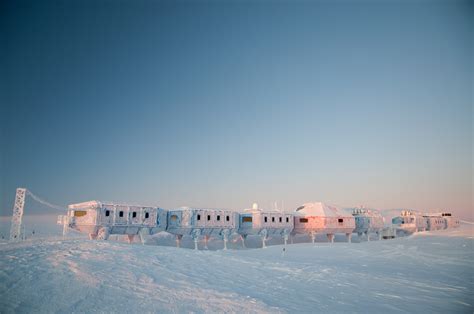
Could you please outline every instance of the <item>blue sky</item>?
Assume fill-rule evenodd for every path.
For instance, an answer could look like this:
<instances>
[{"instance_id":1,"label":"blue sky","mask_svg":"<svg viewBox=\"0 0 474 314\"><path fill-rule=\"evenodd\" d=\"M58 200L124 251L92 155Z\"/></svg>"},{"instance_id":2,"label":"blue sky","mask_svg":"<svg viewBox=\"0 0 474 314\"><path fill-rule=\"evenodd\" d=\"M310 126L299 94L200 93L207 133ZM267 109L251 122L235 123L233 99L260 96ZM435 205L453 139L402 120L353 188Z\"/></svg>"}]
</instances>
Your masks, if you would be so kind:
<instances>
[{"instance_id":1,"label":"blue sky","mask_svg":"<svg viewBox=\"0 0 474 314\"><path fill-rule=\"evenodd\" d=\"M256 201L267 207L275 201L283 201L287 210L309 201L324 201L345 206L364 204L380 208L449 208L466 218L472 217L473 200L472 183L472 71L473 5L466 1L281 1L197 2L153 1L63 1L20 2L6 1L0 10L2 50L1 55L1 214L10 213L16 186L24 186L52 202L65 204L93 199L155 204L167 208L184 205L241 209Z\"/></svg>"}]
</instances>

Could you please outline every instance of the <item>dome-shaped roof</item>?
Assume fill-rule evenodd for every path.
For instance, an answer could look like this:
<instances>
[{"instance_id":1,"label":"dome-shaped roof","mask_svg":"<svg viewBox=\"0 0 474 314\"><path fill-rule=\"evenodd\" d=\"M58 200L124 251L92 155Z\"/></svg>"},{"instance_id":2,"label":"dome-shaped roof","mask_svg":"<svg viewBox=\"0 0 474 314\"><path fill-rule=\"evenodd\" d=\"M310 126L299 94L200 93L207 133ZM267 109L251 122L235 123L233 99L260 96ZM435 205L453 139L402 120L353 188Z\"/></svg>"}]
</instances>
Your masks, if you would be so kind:
<instances>
[{"instance_id":1,"label":"dome-shaped roof","mask_svg":"<svg viewBox=\"0 0 474 314\"><path fill-rule=\"evenodd\" d=\"M316 216L329 217L335 217L348 216L337 208L338 207L333 206L320 202L316 202L314 203L306 203L296 209L295 212L298 215Z\"/></svg>"}]
</instances>

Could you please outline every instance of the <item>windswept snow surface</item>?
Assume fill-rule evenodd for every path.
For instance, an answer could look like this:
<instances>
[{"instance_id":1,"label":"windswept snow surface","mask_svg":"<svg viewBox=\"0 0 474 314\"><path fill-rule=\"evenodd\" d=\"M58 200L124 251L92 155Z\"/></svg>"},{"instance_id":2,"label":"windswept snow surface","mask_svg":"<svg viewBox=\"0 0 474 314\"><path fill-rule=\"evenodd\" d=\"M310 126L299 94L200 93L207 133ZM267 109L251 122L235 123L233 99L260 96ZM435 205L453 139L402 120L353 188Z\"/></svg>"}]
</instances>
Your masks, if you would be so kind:
<instances>
[{"instance_id":1,"label":"windswept snow surface","mask_svg":"<svg viewBox=\"0 0 474 314\"><path fill-rule=\"evenodd\" d=\"M286 255L282 255L283 246L277 245L262 249L201 251L163 246L129 244L111 241L91 241L83 239L65 240L34 240L11 244L0 244L0 312L256 312L345 312L373 313L404 312L472 313L474 309L474 272L474 225L463 224L459 229L420 233L414 236L390 240L353 243L302 243L287 246Z\"/></svg>"}]
</instances>

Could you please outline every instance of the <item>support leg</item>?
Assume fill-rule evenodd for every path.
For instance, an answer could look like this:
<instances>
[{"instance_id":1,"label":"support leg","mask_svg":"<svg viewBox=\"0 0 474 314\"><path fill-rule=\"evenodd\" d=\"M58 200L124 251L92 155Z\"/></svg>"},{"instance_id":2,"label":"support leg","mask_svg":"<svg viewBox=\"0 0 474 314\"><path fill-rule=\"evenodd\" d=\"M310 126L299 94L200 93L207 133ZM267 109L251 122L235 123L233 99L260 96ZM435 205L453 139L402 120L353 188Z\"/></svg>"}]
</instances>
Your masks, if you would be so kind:
<instances>
[{"instance_id":1,"label":"support leg","mask_svg":"<svg viewBox=\"0 0 474 314\"><path fill-rule=\"evenodd\" d=\"M222 238L224 243L224 247L223 250L227 250L227 244L229 237L230 231L226 229L227 230L223 230L221 233Z\"/></svg>"},{"instance_id":2,"label":"support leg","mask_svg":"<svg viewBox=\"0 0 474 314\"><path fill-rule=\"evenodd\" d=\"M351 239L352 235L351 233L346 233L347 242L350 243L351 243Z\"/></svg>"},{"instance_id":3,"label":"support leg","mask_svg":"<svg viewBox=\"0 0 474 314\"><path fill-rule=\"evenodd\" d=\"M206 235L204 237L204 249L208 250L208 243L210 236Z\"/></svg>"},{"instance_id":4,"label":"support leg","mask_svg":"<svg viewBox=\"0 0 474 314\"><path fill-rule=\"evenodd\" d=\"M179 248L180 248L181 240L183 236L181 235L176 235L176 247Z\"/></svg>"},{"instance_id":5,"label":"support leg","mask_svg":"<svg viewBox=\"0 0 474 314\"><path fill-rule=\"evenodd\" d=\"M227 247L228 237L226 234L223 238L224 244L224 248L222 249L227 250Z\"/></svg>"},{"instance_id":6,"label":"support leg","mask_svg":"<svg viewBox=\"0 0 474 314\"><path fill-rule=\"evenodd\" d=\"M194 239L194 249L197 250L198 250L198 244L199 238L197 237L192 238Z\"/></svg>"},{"instance_id":7,"label":"support leg","mask_svg":"<svg viewBox=\"0 0 474 314\"><path fill-rule=\"evenodd\" d=\"M370 235L368 231L366 232L365 232L367 239L368 242L370 242Z\"/></svg>"},{"instance_id":8,"label":"support leg","mask_svg":"<svg viewBox=\"0 0 474 314\"><path fill-rule=\"evenodd\" d=\"M334 243L334 234L327 234L327 237L330 243Z\"/></svg>"},{"instance_id":9,"label":"support leg","mask_svg":"<svg viewBox=\"0 0 474 314\"><path fill-rule=\"evenodd\" d=\"M244 248L246 248L245 242L246 236L242 235L241 236L241 240L243 249Z\"/></svg>"},{"instance_id":10,"label":"support leg","mask_svg":"<svg viewBox=\"0 0 474 314\"><path fill-rule=\"evenodd\" d=\"M128 242L128 243L132 243L134 239L135 235L133 235L127 234Z\"/></svg>"},{"instance_id":11,"label":"support leg","mask_svg":"<svg viewBox=\"0 0 474 314\"><path fill-rule=\"evenodd\" d=\"M262 239L262 248L266 248L266 242L268 234L267 230L265 229L260 232L260 235Z\"/></svg>"},{"instance_id":12,"label":"support leg","mask_svg":"<svg viewBox=\"0 0 474 314\"><path fill-rule=\"evenodd\" d=\"M140 240L143 245L145 244L147 239L150 234L150 230L148 228L144 228L140 230L139 233Z\"/></svg>"},{"instance_id":13,"label":"support leg","mask_svg":"<svg viewBox=\"0 0 474 314\"><path fill-rule=\"evenodd\" d=\"M314 245L315 242L315 238L316 234L313 232L310 233L311 240Z\"/></svg>"}]
</instances>

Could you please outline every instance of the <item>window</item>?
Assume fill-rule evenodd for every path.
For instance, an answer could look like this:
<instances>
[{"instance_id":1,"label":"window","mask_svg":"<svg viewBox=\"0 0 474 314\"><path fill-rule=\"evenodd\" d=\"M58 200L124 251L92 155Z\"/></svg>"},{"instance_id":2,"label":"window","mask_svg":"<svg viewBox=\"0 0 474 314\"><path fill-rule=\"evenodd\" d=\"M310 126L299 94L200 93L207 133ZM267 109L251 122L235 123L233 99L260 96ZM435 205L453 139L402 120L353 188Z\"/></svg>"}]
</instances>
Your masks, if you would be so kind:
<instances>
[{"instance_id":1,"label":"window","mask_svg":"<svg viewBox=\"0 0 474 314\"><path fill-rule=\"evenodd\" d=\"M279 217L279 221L281 224L282 220L282 217Z\"/></svg>"},{"instance_id":2,"label":"window","mask_svg":"<svg viewBox=\"0 0 474 314\"><path fill-rule=\"evenodd\" d=\"M217 221L220 221L220 215L217 215L216 219L217 217Z\"/></svg>"},{"instance_id":3,"label":"window","mask_svg":"<svg viewBox=\"0 0 474 314\"><path fill-rule=\"evenodd\" d=\"M137 216L137 212L133 212L132 214L132 218L136 218Z\"/></svg>"},{"instance_id":4,"label":"window","mask_svg":"<svg viewBox=\"0 0 474 314\"><path fill-rule=\"evenodd\" d=\"M147 211L145 214L145 219L148 219L149 218L149 214Z\"/></svg>"},{"instance_id":5,"label":"window","mask_svg":"<svg viewBox=\"0 0 474 314\"><path fill-rule=\"evenodd\" d=\"M308 221L308 219L306 218L301 218L299 219L300 223L307 223Z\"/></svg>"},{"instance_id":6,"label":"window","mask_svg":"<svg viewBox=\"0 0 474 314\"><path fill-rule=\"evenodd\" d=\"M300 211L300 210L304 209L305 206L301 206L297 208L296 211Z\"/></svg>"},{"instance_id":7,"label":"window","mask_svg":"<svg viewBox=\"0 0 474 314\"><path fill-rule=\"evenodd\" d=\"M252 217L247 217L249 216L245 217L242 217L242 222L252 222Z\"/></svg>"},{"instance_id":8,"label":"window","mask_svg":"<svg viewBox=\"0 0 474 314\"><path fill-rule=\"evenodd\" d=\"M275 217L272 217L272 222L275 222Z\"/></svg>"},{"instance_id":9,"label":"window","mask_svg":"<svg viewBox=\"0 0 474 314\"><path fill-rule=\"evenodd\" d=\"M286 217L286 221L288 224L289 220L289 217Z\"/></svg>"},{"instance_id":10,"label":"window","mask_svg":"<svg viewBox=\"0 0 474 314\"><path fill-rule=\"evenodd\" d=\"M211 215L208 215L207 218L208 221L212 220L211 219Z\"/></svg>"},{"instance_id":11,"label":"window","mask_svg":"<svg viewBox=\"0 0 474 314\"><path fill-rule=\"evenodd\" d=\"M197 216L197 217L198 222L201 218L201 215L199 213Z\"/></svg>"},{"instance_id":12,"label":"window","mask_svg":"<svg viewBox=\"0 0 474 314\"><path fill-rule=\"evenodd\" d=\"M87 211L75 211L74 214L75 217L81 217L86 215L87 213Z\"/></svg>"},{"instance_id":13,"label":"window","mask_svg":"<svg viewBox=\"0 0 474 314\"><path fill-rule=\"evenodd\" d=\"M230 221L230 216L228 214L226 217L226 221Z\"/></svg>"},{"instance_id":14,"label":"window","mask_svg":"<svg viewBox=\"0 0 474 314\"><path fill-rule=\"evenodd\" d=\"M343 219L341 218L339 218L338 221L339 224L342 224L343 223Z\"/></svg>"},{"instance_id":15,"label":"window","mask_svg":"<svg viewBox=\"0 0 474 314\"><path fill-rule=\"evenodd\" d=\"M269 220L268 219L267 217L264 217L264 221L265 223Z\"/></svg>"},{"instance_id":16,"label":"window","mask_svg":"<svg viewBox=\"0 0 474 314\"><path fill-rule=\"evenodd\" d=\"M124 216L124 212L122 211L119 212L119 217L123 217Z\"/></svg>"},{"instance_id":17,"label":"window","mask_svg":"<svg viewBox=\"0 0 474 314\"><path fill-rule=\"evenodd\" d=\"M108 210L105 211L105 215L106 217L110 216L110 211Z\"/></svg>"},{"instance_id":18,"label":"window","mask_svg":"<svg viewBox=\"0 0 474 314\"><path fill-rule=\"evenodd\" d=\"M178 220L178 216L176 215L171 215L170 217L170 221L173 221L174 222Z\"/></svg>"}]
</instances>

